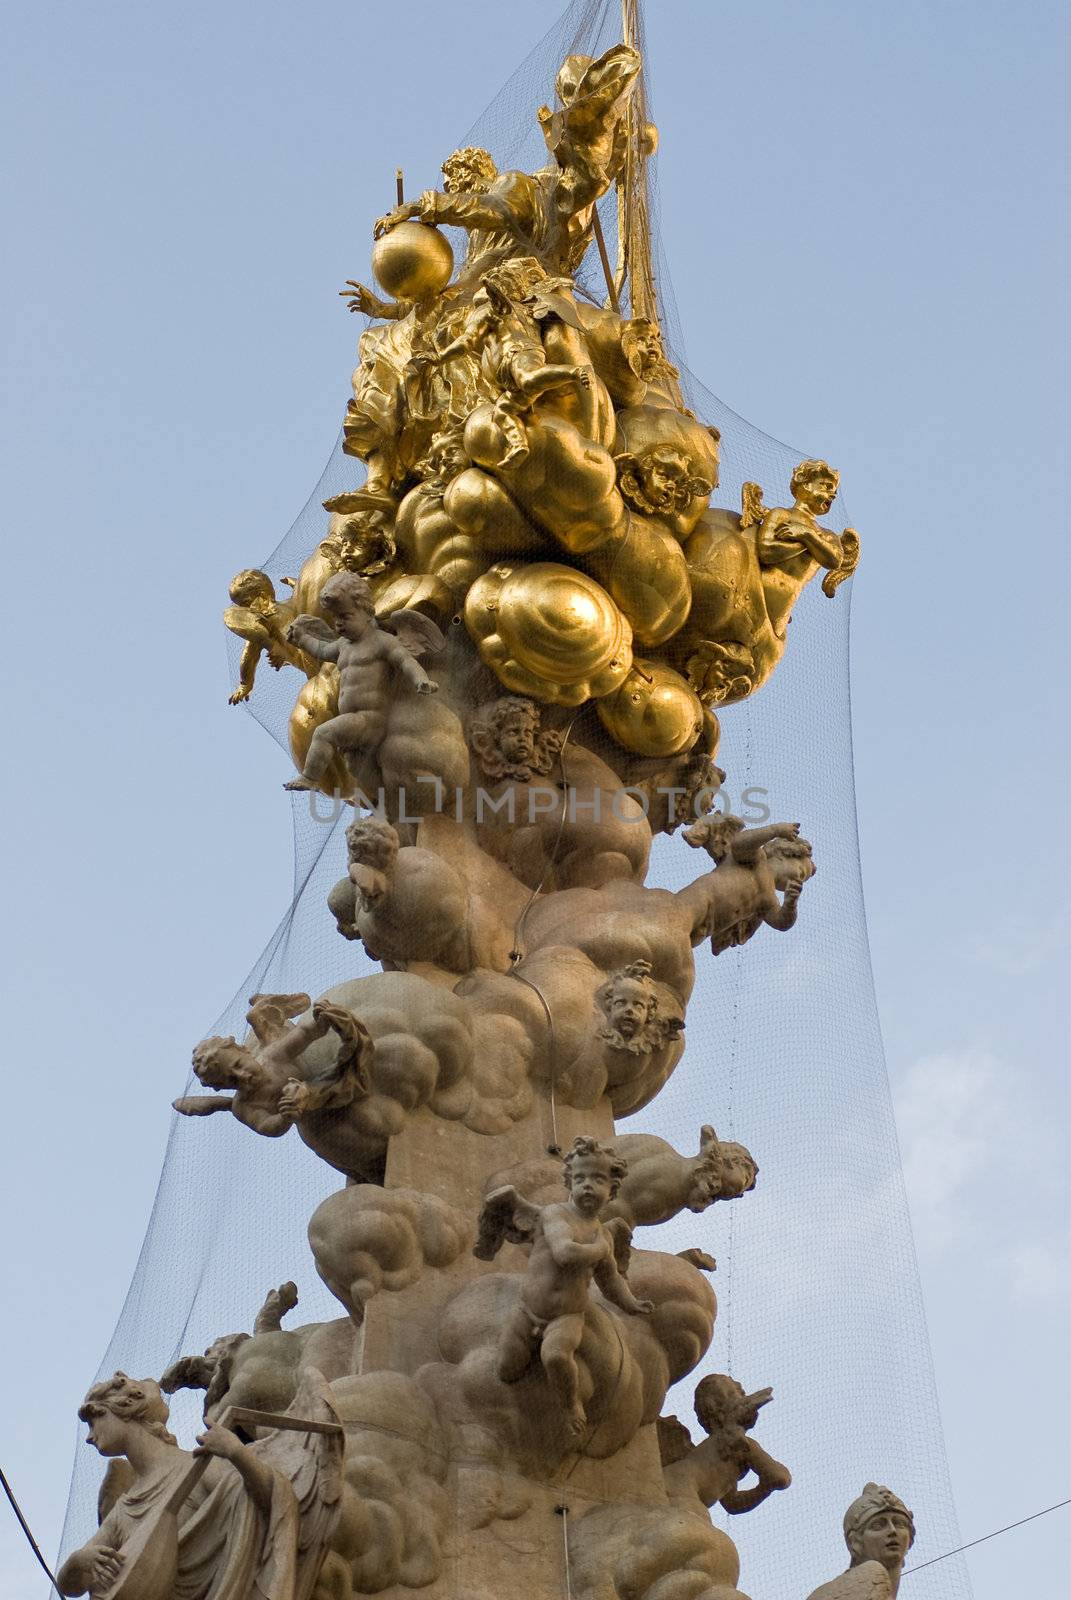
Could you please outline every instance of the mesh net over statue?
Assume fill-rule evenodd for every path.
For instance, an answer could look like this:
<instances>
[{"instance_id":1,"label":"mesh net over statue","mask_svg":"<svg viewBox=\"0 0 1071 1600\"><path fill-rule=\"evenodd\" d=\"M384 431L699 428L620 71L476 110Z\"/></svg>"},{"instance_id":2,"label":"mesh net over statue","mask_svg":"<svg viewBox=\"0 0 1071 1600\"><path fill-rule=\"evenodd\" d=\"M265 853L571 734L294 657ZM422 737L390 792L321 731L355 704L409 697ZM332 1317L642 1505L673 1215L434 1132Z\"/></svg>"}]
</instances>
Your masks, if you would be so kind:
<instances>
[{"instance_id":1,"label":"mesh net over statue","mask_svg":"<svg viewBox=\"0 0 1071 1600\"><path fill-rule=\"evenodd\" d=\"M599 1600L798 1600L836 1569L843 1507L851 1564L828 1593L895 1595L914 1522L934 1553L956 1543L870 978L855 836L847 678L848 599L860 541L838 515L836 471L753 430L688 375L656 238L655 128L636 8L574 4L455 151L443 153L441 182L374 222L374 288L352 281L352 305L366 315L341 440L312 501L273 554L231 581L234 692L293 755L295 901L230 1010L194 1049L142 1258L114 1340L82 1413L110 1465L93 1534L99 1473L80 1464L72 1492L60 1585L133 1600L386 1596L494 1600L509 1594ZM919 1599L968 1593L961 1565L913 1579ZM695 1405L698 1441L676 1415Z\"/></svg>"}]
</instances>

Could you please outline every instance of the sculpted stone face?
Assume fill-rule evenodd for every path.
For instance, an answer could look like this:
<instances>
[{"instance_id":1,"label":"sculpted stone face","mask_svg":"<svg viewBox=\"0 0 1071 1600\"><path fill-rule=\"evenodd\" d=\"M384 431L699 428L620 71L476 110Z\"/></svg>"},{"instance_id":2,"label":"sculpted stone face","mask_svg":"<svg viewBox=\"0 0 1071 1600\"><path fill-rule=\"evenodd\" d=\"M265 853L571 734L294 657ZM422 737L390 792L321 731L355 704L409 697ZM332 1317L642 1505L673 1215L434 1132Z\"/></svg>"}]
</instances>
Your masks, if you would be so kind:
<instances>
[{"instance_id":1,"label":"sculpted stone face","mask_svg":"<svg viewBox=\"0 0 1071 1600\"><path fill-rule=\"evenodd\" d=\"M907 1518L894 1511L886 1511L873 1516L851 1540L852 1553L858 1562L876 1561L890 1570L903 1562L911 1543L911 1529Z\"/></svg>"},{"instance_id":2,"label":"sculpted stone face","mask_svg":"<svg viewBox=\"0 0 1071 1600\"><path fill-rule=\"evenodd\" d=\"M103 1457L114 1457L124 1454L128 1431L126 1423L102 1404L89 1404L83 1408L83 1414L88 1425L87 1440Z\"/></svg>"},{"instance_id":3,"label":"sculpted stone face","mask_svg":"<svg viewBox=\"0 0 1071 1600\"><path fill-rule=\"evenodd\" d=\"M249 1068L257 1065L251 1054L231 1037L203 1040L193 1051L193 1068L196 1076L203 1086L215 1089L232 1089L248 1086Z\"/></svg>"},{"instance_id":4,"label":"sculpted stone face","mask_svg":"<svg viewBox=\"0 0 1071 1600\"><path fill-rule=\"evenodd\" d=\"M508 715L500 724L498 732L498 743L503 755L511 765L531 764L535 751L534 731L531 717L519 711Z\"/></svg>"},{"instance_id":5,"label":"sculpted stone face","mask_svg":"<svg viewBox=\"0 0 1071 1600\"><path fill-rule=\"evenodd\" d=\"M329 594L325 591L321 598L321 604L337 631L352 639L358 638L375 626L372 609L344 593Z\"/></svg>"},{"instance_id":6,"label":"sculpted stone face","mask_svg":"<svg viewBox=\"0 0 1071 1600\"><path fill-rule=\"evenodd\" d=\"M583 1216L596 1217L610 1198L615 1187L606 1161L597 1156L579 1156L572 1162L569 1178L569 1187L573 1204Z\"/></svg>"},{"instance_id":7,"label":"sculpted stone face","mask_svg":"<svg viewBox=\"0 0 1071 1600\"><path fill-rule=\"evenodd\" d=\"M610 1023L627 1041L635 1038L648 1020L653 1009L651 998L646 986L638 980L622 978L616 984L608 1005L607 1014Z\"/></svg>"}]
</instances>

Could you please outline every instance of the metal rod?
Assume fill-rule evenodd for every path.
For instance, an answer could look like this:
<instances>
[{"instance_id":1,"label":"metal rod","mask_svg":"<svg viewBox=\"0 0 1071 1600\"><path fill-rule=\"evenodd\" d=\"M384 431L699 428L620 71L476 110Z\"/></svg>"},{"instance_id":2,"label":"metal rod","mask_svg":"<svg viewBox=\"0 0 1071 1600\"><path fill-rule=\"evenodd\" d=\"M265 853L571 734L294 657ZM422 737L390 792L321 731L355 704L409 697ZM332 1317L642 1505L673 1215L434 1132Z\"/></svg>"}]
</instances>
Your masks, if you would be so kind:
<instances>
[{"instance_id":1,"label":"metal rod","mask_svg":"<svg viewBox=\"0 0 1071 1600\"><path fill-rule=\"evenodd\" d=\"M397 205L404 205L404 186L403 169L399 168L396 171L396 189Z\"/></svg>"},{"instance_id":2,"label":"metal rod","mask_svg":"<svg viewBox=\"0 0 1071 1600\"><path fill-rule=\"evenodd\" d=\"M619 312L619 298L607 251L604 235L597 206L592 210L593 230L608 292L608 297L611 310L615 313Z\"/></svg>"}]
</instances>

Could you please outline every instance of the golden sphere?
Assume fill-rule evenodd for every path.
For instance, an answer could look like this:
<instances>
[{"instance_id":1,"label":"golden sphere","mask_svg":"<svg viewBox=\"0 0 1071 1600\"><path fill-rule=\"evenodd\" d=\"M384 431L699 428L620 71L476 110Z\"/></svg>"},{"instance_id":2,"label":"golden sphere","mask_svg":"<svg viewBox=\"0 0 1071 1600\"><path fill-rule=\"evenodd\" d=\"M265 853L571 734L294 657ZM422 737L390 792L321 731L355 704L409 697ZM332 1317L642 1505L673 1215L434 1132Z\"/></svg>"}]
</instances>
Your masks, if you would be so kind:
<instances>
[{"instance_id":1,"label":"golden sphere","mask_svg":"<svg viewBox=\"0 0 1071 1600\"><path fill-rule=\"evenodd\" d=\"M630 625L605 590L586 574L555 563L542 562L516 568L497 564L475 582L466 598L465 619L483 657L507 687L557 704L578 705L592 696L611 693L626 678L632 658Z\"/></svg>"},{"instance_id":2,"label":"golden sphere","mask_svg":"<svg viewBox=\"0 0 1071 1600\"><path fill-rule=\"evenodd\" d=\"M663 757L682 753L694 746L703 729L704 717L701 702L688 684L677 672L662 663L636 658L622 686L596 705L601 722L623 748L639 755Z\"/></svg>"},{"instance_id":3,"label":"golden sphere","mask_svg":"<svg viewBox=\"0 0 1071 1600\"><path fill-rule=\"evenodd\" d=\"M454 264L453 251L447 238L435 227L419 222L404 222L375 241L372 253L373 272L380 286L395 299L418 300L428 298L442 290L450 280Z\"/></svg>"}]
</instances>

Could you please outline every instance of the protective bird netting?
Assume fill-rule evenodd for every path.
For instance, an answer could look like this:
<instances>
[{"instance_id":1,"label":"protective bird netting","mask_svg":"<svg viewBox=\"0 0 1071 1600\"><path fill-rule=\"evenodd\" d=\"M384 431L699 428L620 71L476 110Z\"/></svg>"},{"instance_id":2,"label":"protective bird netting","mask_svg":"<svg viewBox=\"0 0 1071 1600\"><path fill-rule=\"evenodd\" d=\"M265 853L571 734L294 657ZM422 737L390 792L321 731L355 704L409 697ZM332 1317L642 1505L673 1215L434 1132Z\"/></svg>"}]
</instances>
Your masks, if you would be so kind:
<instances>
[{"instance_id":1,"label":"protective bird netting","mask_svg":"<svg viewBox=\"0 0 1071 1600\"><path fill-rule=\"evenodd\" d=\"M618 1129L657 1133L685 1152L695 1150L701 1123L749 1145L762 1170L755 1193L696 1218L685 1212L652 1236L663 1250L700 1245L716 1257L719 1312L712 1349L665 1407L690 1423L693 1385L704 1372L729 1371L750 1391L771 1384L776 1394L759 1427L763 1445L792 1468L793 1487L746 1517L721 1518L741 1550L741 1586L757 1600L798 1600L844 1565L840 1516L868 1478L890 1484L914 1510L918 1533L909 1569L959 1545L872 983L857 841L851 748L848 585L832 604L813 586L797 605L785 662L761 693L724 713L719 764L727 771L725 806L751 820L798 820L813 845L818 875L804 892L798 924L786 937L765 930L743 947L700 958L683 1060L657 1100ZM229 1116L193 1121L175 1117L151 1220L130 1290L99 1372L157 1375L180 1353L199 1351L219 1335L248 1329L267 1288L293 1278L302 1296L294 1324L337 1317L341 1309L317 1277L306 1238L307 1219L340 1179L292 1134L282 1139L258 1139ZM345 868L348 808L302 794L292 797L295 866L292 903L226 1012L205 1032L242 1035L247 998L256 992L320 991L377 969L359 946L339 938L324 901ZM535 109L552 97L555 70L571 52L597 54L621 38L619 8L609 0L576 0L459 142L488 147L501 169L536 170L546 158ZM658 247L655 162L647 196L665 342L681 370L686 403L723 435L717 505L737 508L743 482L754 480L781 494L802 455L740 419L682 367L683 335ZM355 486L360 470L338 443L308 504L262 567L276 583L295 571L324 534L323 498ZM262 671L249 709L285 749L295 679ZM93 1526L100 1465L79 1451L63 1538L65 1552ZM902 1593L922 1600L958 1600L971 1592L962 1556L904 1577ZM647 882L676 889L696 875L696 860L677 838L658 837ZM186 1390L175 1396L172 1425L187 1444L199 1422L201 1396ZM606 294L599 257L592 247L578 275L579 289L601 303ZM617 210L611 193L600 207L609 258L617 249ZM181 1091L187 1049L175 1045L175 1091ZM831 525L844 526L839 501Z\"/></svg>"}]
</instances>

